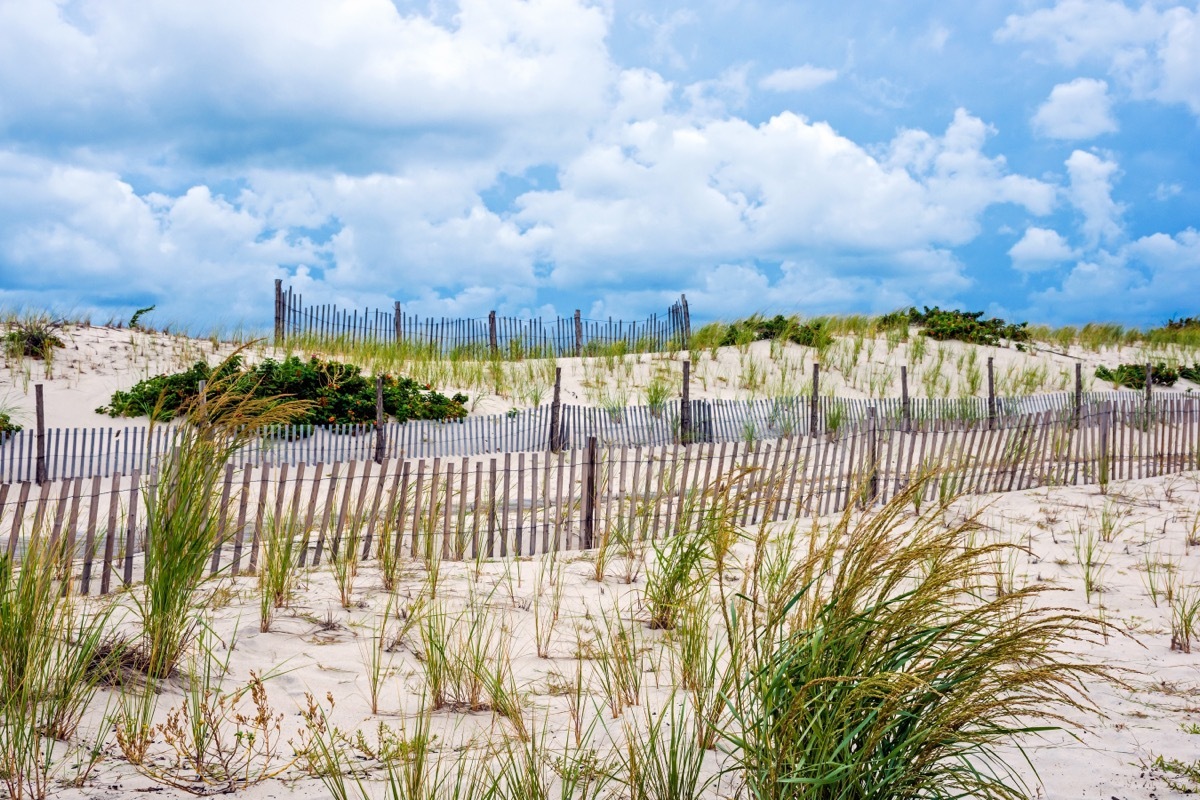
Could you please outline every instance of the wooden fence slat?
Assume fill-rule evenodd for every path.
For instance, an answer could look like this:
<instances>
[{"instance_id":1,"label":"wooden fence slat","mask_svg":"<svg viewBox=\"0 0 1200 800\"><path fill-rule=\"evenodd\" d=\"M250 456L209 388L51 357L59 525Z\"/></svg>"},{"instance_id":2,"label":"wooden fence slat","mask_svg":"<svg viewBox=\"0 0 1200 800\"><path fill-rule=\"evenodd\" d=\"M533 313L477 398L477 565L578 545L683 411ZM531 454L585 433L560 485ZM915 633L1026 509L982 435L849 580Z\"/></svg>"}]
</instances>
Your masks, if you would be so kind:
<instances>
[{"instance_id":1,"label":"wooden fence slat","mask_svg":"<svg viewBox=\"0 0 1200 800\"><path fill-rule=\"evenodd\" d=\"M121 474L117 473L113 475L109 498L108 526L106 534L101 575L100 595L107 595L110 590L113 567L113 559L115 555L115 542L117 533L118 517L120 502L120 492Z\"/></svg>"},{"instance_id":2,"label":"wooden fence slat","mask_svg":"<svg viewBox=\"0 0 1200 800\"><path fill-rule=\"evenodd\" d=\"M136 549L136 540L138 511L140 494L140 483L141 473L139 469L135 469L131 477L131 485L129 490L123 571L123 583L127 586L132 585L132 576L133 560Z\"/></svg>"},{"instance_id":3,"label":"wooden fence slat","mask_svg":"<svg viewBox=\"0 0 1200 800\"><path fill-rule=\"evenodd\" d=\"M244 538L252 475L251 468L247 465L243 469L242 483L240 492L238 515L233 534L233 548L231 574L235 577L239 575L241 570L241 559L244 543Z\"/></svg>"},{"instance_id":4,"label":"wooden fence slat","mask_svg":"<svg viewBox=\"0 0 1200 800\"><path fill-rule=\"evenodd\" d=\"M95 550L95 536L97 528L100 502L102 477L95 474L92 478L91 501L89 506L87 527L85 535L84 558L80 582L80 590L82 595L87 595L90 587L90 580Z\"/></svg>"}]
</instances>

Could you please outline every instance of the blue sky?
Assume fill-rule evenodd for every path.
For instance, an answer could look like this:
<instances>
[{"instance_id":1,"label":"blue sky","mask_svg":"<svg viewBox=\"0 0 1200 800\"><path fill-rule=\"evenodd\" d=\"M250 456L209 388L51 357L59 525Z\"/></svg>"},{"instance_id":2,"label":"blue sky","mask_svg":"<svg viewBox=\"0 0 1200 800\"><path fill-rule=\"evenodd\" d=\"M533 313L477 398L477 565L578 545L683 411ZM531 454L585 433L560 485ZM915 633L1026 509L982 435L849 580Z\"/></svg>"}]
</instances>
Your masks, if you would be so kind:
<instances>
[{"instance_id":1,"label":"blue sky","mask_svg":"<svg viewBox=\"0 0 1200 800\"><path fill-rule=\"evenodd\" d=\"M0 306L41 306L106 319L155 302L155 320L201 329L215 323L269 325L272 281L279 277L316 302L387 308L397 299L414 313L475 317L500 313L642 318L686 291L695 319L731 318L754 312L815 314L887 311L912 304L941 304L1056 325L1101 319L1150 326L1200 309L1200 3L1063 0L1056 2L855 2L496 0L209 0L202 2L0 0Z\"/></svg>"}]
</instances>

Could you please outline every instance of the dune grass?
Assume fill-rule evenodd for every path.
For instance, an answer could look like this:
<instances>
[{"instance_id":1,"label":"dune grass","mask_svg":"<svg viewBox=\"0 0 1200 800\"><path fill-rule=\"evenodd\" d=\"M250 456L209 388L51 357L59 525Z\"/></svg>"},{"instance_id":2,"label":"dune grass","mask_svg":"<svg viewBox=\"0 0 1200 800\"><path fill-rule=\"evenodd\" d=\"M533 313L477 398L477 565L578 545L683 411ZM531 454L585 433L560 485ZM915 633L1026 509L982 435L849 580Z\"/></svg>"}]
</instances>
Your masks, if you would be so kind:
<instances>
[{"instance_id":1,"label":"dune grass","mask_svg":"<svg viewBox=\"0 0 1200 800\"><path fill-rule=\"evenodd\" d=\"M231 510L222 506L218 489L226 467L237 450L249 441L259 427L285 424L308 408L306 403L276 398L255 398L235 391L229 383L218 380L209 388L204 402L188 406L174 447L160 463L158 477L145 490L146 520L145 577L136 598L142 625L140 645L149 677L162 680L175 670L196 623L196 596L204 580L213 549L221 542L222 520Z\"/></svg>"},{"instance_id":2,"label":"dune grass","mask_svg":"<svg viewBox=\"0 0 1200 800\"><path fill-rule=\"evenodd\" d=\"M919 481L875 513L857 519L849 509L825 536L814 535L808 552L792 570L801 584L783 608L765 617L749 603L729 603L726 630L745 679L730 701L734 723L728 735L752 797L761 798L880 798L942 797L1025 798L1030 791L1013 765L1001 754L1001 745L1015 745L1019 754L1023 739L1061 724L1064 710L1088 708L1083 682L1106 677L1105 669L1064 656L1064 642L1099 636L1099 623L1074 613L1033 604L1045 589L1034 585L992 598L977 593L992 572L993 552L1009 545L963 546L977 523L973 516L948 525L935 513L907 521L905 511L925 485Z\"/></svg>"},{"instance_id":3,"label":"dune grass","mask_svg":"<svg viewBox=\"0 0 1200 800\"><path fill-rule=\"evenodd\" d=\"M112 606L89 611L64 589L57 577L62 574L65 555L61 542L53 542L37 529L30 534L19 568L7 557L0 557L0 783L12 800L41 799L51 791L55 777L63 770L74 747L66 743L74 737L84 713L102 682L120 658L120 648L108 646Z\"/></svg>"}]
</instances>

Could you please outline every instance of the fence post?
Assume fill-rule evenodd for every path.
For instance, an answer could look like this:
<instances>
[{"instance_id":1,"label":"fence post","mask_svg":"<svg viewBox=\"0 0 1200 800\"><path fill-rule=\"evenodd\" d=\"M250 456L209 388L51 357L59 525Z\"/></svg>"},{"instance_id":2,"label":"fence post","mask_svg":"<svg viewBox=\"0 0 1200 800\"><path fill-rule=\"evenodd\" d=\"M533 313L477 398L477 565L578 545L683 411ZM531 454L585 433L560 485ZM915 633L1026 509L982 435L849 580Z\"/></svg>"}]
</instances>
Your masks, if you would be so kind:
<instances>
[{"instance_id":1,"label":"fence post","mask_svg":"<svg viewBox=\"0 0 1200 800\"><path fill-rule=\"evenodd\" d=\"M690 400L690 360L685 359L682 363L683 370L680 415L680 441L686 446L693 442L692 420Z\"/></svg>"},{"instance_id":2,"label":"fence post","mask_svg":"<svg viewBox=\"0 0 1200 800\"><path fill-rule=\"evenodd\" d=\"M561 367L555 367L555 381L551 408L549 440L549 448L551 452L557 453L561 451L562 447L561 412Z\"/></svg>"},{"instance_id":3,"label":"fence post","mask_svg":"<svg viewBox=\"0 0 1200 800\"><path fill-rule=\"evenodd\" d=\"M1148 417L1151 407L1152 387L1152 365L1148 361L1145 365L1145 410Z\"/></svg>"},{"instance_id":4,"label":"fence post","mask_svg":"<svg viewBox=\"0 0 1200 800\"><path fill-rule=\"evenodd\" d=\"M393 313L394 321L394 331L395 341L398 346L402 340L402 316L401 303L395 300Z\"/></svg>"},{"instance_id":5,"label":"fence post","mask_svg":"<svg viewBox=\"0 0 1200 800\"><path fill-rule=\"evenodd\" d=\"M818 425L819 412L818 408L819 404L819 374L820 368L818 362L814 362L813 366L812 385L812 393L810 411L810 427L809 436L816 436Z\"/></svg>"},{"instance_id":6,"label":"fence post","mask_svg":"<svg viewBox=\"0 0 1200 800\"><path fill-rule=\"evenodd\" d=\"M902 364L900 368L901 389L902 411L902 430L906 433L910 430L911 424L911 408L909 396L907 366Z\"/></svg>"},{"instance_id":7,"label":"fence post","mask_svg":"<svg viewBox=\"0 0 1200 800\"><path fill-rule=\"evenodd\" d=\"M575 357L582 357L583 337L581 311L577 308L574 313L575 343Z\"/></svg>"},{"instance_id":8,"label":"fence post","mask_svg":"<svg viewBox=\"0 0 1200 800\"><path fill-rule=\"evenodd\" d=\"M996 422L996 402L994 376L994 361L993 357L988 357L987 362L988 390L988 422L989 430L994 430Z\"/></svg>"},{"instance_id":9,"label":"fence post","mask_svg":"<svg viewBox=\"0 0 1200 800\"><path fill-rule=\"evenodd\" d=\"M496 355L498 351L496 312L493 310L489 312L489 347L491 355Z\"/></svg>"},{"instance_id":10,"label":"fence post","mask_svg":"<svg viewBox=\"0 0 1200 800\"><path fill-rule=\"evenodd\" d=\"M869 451L869 462L870 474L868 500L868 506L873 506L878 498L878 453L877 430L876 411L873 403L867 410L867 427Z\"/></svg>"},{"instance_id":11,"label":"fence post","mask_svg":"<svg viewBox=\"0 0 1200 800\"><path fill-rule=\"evenodd\" d=\"M690 349L690 316L688 304L686 299L686 295L681 294L682 318L683 329L682 334L682 349Z\"/></svg>"},{"instance_id":12,"label":"fence post","mask_svg":"<svg viewBox=\"0 0 1200 800\"><path fill-rule=\"evenodd\" d=\"M385 420L383 398L383 376L379 374L376 378L376 405L374 461L378 464L383 464L385 450L385 429L384 424Z\"/></svg>"},{"instance_id":13,"label":"fence post","mask_svg":"<svg viewBox=\"0 0 1200 800\"><path fill-rule=\"evenodd\" d=\"M597 454L598 447L596 437L589 436L586 444L584 470L583 505L583 549L592 549L594 540L596 528L598 459Z\"/></svg>"},{"instance_id":14,"label":"fence post","mask_svg":"<svg viewBox=\"0 0 1200 800\"><path fill-rule=\"evenodd\" d=\"M284 325L284 307L282 285L282 279L275 279L274 283L275 295L274 330L275 344L279 345L283 339Z\"/></svg>"},{"instance_id":15,"label":"fence post","mask_svg":"<svg viewBox=\"0 0 1200 800\"><path fill-rule=\"evenodd\" d=\"M1084 365L1077 360L1075 363L1075 429L1079 429L1080 418L1084 412Z\"/></svg>"},{"instance_id":16,"label":"fence post","mask_svg":"<svg viewBox=\"0 0 1200 800\"><path fill-rule=\"evenodd\" d=\"M1109 433L1111 412L1109 403L1105 403L1101 411L1099 422L1099 446L1098 481L1102 494L1106 493L1109 480L1110 467L1109 462Z\"/></svg>"},{"instance_id":17,"label":"fence post","mask_svg":"<svg viewBox=\"0 0 1200 800\"><path fill-rule=\"evenodd\" d=\"M35 385L36 429L36 471L35 478L38 485L45 483L47 479L45 452L45 417L44 408L43 385L39 383Z\"/></svg>"},{"instance_id":18,"label":"fence post","mask_svg":"<svg viewBox=\"0 0 1200 800\"><path fill-rule=\"evenodd\" d=\"M207 422L207 380L199 380L198 385L199 418L202 426Z\"/></svg>"}]
</instances>

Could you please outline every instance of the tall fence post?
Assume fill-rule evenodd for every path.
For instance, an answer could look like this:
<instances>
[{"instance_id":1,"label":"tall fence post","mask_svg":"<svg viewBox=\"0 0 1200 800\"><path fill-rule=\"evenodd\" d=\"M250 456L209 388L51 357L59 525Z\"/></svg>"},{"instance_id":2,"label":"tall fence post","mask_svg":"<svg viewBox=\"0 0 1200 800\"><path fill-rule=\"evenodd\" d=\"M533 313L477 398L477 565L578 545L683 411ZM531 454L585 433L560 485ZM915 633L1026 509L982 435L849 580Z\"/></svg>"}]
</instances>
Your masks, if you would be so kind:
<instances>
[{"instance_id":1,"label":"tall fence post","mask_svg":"<svg viewBox=\"0 0 1200 800\"><path fill-rule=\"evenodd\" d=\"M820 368L818 362L814 362L813 366L812 381L812 392L810 410L810 421L809 436L816 436L817 432L819 415L819 376Z\"/></svg>"},{"instance_id":2,"label":"tall fence post","mask_svg":"<svg viewBox=\"0 0 1200 800\"><path fill-rule=\"evenodd\" d=\"M583 549L591 549L594 543L596 527L598 469L598 445L596 437L590 435L587 440L585 452L583 497Z\"/></svg>"},{"instance_id":3,"label":"tall fence post","mask_svg":"<svg viewBox=\"0 0 1200 800\"><path fill-rule=\"evenodd\" d=\"M393 310L394 332L395 341L398 346L402 340L402 310L400 301L395 301Z\"/></svg>"},{"instance_id":4,"label":"tall fence post","mask_svg":"<svg viewBox=\"0 0 1200 800\"><path fill-rule=\"evenodd\" d=\"M1097 473L1099 485L1102 493L1106 492L1109 480L1110 469L1109 446L1109 435L1111 412L1111 403L1105 403L1101 411L1099 422L1099 460Z\"/></svg>"},{"instance_id":5,"label":"tall fence post","mask_svg":"<svg viewBox=\"0 0 1200 800\"><path fill-rule=\"evenodd\" d=\"M911 406L909 396L907 366L902 364L900 368L901 390L902 420L902 431L906 433L910 430L911 424Z\"/></svg>"},{"instance_id":6,"label":"tall fence post","mask_svg":"<svg viewBox=\"0 0 1200 800\"><path fill-rule=\"evenodd\" d=\"M1077 360L1075 363L1075 428L1079 430L1079 425L1082 415L1084 415L1084 365Z\"/></svg>"},{"instance_id":7,"label":"tall fence post","mask_svg":"<svg viewBox=\"0 0 1200 800\"><path fill-rule=\"evenodd\" d=\"M682 363L682 384L680 414L680 440L685 446L690 444L693 440L692 420L690 394L690 360L685 359Z\"/></svg>"},{"instance_id":8,"label":"tall fence post","mask_svg":"<svg viewBox=\"0 0 1200 800\"><path fill-rule=\"evenodd\" d=\"M199 418L202 426L206 424L207 420L207 380L200 380L198 383L198 390Z\"/></svg>"},{"instance_id":9,"label":"tall fence post","mask_svg":"<svg viewBox=\"0 0 1200 800\"><path fill-rule=\"evenodd\" d=\"M1145 365L1145 411L1148 418L1151 409L1152 391L1152 364L1148 362Z\"/></svg>"},{"instance_id":10,"label":"tall fence post","mask_svg":"<svg viewBox=\"0 0 1200 800\"><path fill-rule=\"evenodd\" d=\"M868 506L873 506L878 498L878 448L876 411L873 403L867 410L867 428L869 452L869 462L870 476L868 494Z\"/></svg>"},{"instance_id":11,"label":"tall fence post","mask_svg":"<svg viewBox=\"0 0 1200 800\"><path fill-rule=\"evenodd\" d=\"M561 367L555 367L555 381L551 409L549 439L549 448L551 452L557 453L562 450L561 396Z\"/></svg>"},{"instance_id":12,"label":"tall fence post","mask_svg":"<svg viewBox=\"0 0 1200 800\"><path fill-rule=\"evenodd\" d=\"M493 310L489 312L489 350L492 355L496 355L498 351L496 312Z\"/></svg>"},{"instance_id":13,"label":"tall fence post","mask_svg":"<svg viewBox=\"0 0 1200 800\"><path fill-rule=\"evenodd\" d=\"M988 394L988 422L989 430L994 430L996 423L996 403L994 373L994 361L993 357L988 357L987 362Z\"/></svg>"},{"instance_id":14,"label":"tall fence post","mask_svg":"<svg viewBox=\"0 0 1200 800\"><path fill-rule=\"evenodd\" d=\"M35 478L38 485L45 483L47 478L45 451L45 421L43 385L39 383L35 385L36 431L36 469Z\"/></svg>"},{"instance_id":15,"label":"tall fence post","mask_svg":"<svg viewBox=\"0 0 1200 800\"><path fill-rule=\"evenodd\" d=\"M581 311L577 308L574 313L575 345L575 357L582 357L583 341L583 333Z\"/></svg>"},{"instance_id":16,"label":"tall fence post","mask_svg":"<svg viewBox=\"0 0 1200 800\"><path fill-rule=\"evenodd\" d=\"M379 374L376 378L376 405L374 461L378 464L382 464L385 453L385 421L383 397L383 376Z\"/></svg>"},{"instance_id":17,"label":"tall fence post","mask_svg":"<svg viewBox=\"0 0 1200 800\"><path fill-rule=\"evenodd\" d=\"M690 349L690 320L689 307L685 295L681 293L682 321L683 328L682 335L682 349Z\"/></svg>"},{"instance_id":18,"label":"tall fence post","mask_svg":"<svg viewBox=\"0 0 1200 800\"><path fill-rule=\"evenodd\" d=\"M275 293L274 330L275 344L279 345L282 341L284 333L284 315L285 317L282 283L282 279L275 279L274 284Z\"/></svg>"}]
</instances>

